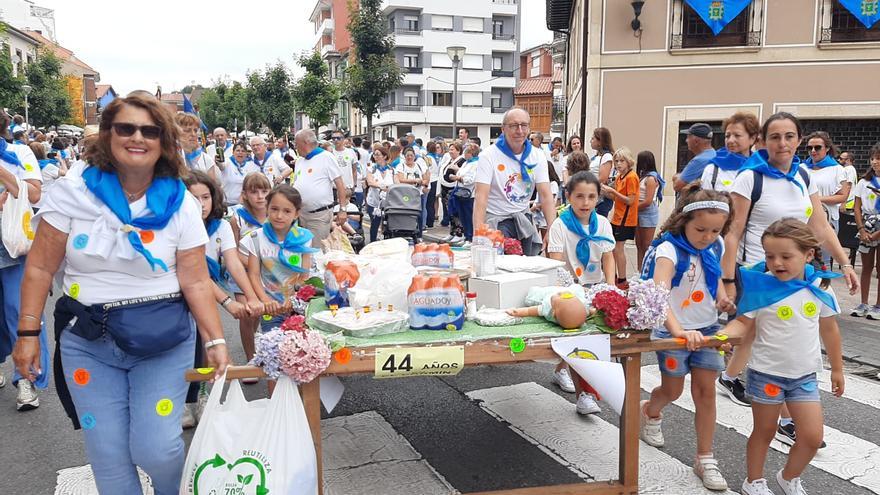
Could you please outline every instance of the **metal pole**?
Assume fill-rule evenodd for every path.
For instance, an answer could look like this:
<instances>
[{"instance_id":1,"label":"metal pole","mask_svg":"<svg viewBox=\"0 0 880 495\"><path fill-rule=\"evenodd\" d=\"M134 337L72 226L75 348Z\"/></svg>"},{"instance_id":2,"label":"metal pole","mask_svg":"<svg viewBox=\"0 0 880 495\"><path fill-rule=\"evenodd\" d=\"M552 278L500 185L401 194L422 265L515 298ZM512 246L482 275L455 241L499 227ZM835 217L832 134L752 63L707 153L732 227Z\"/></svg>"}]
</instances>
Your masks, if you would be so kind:
<instances>
[{"instance_id":1,"label":"metal pole","mask_svg":"<svg viewBox=\"0 0 880 495\"><path fill-rule=\"evenodd\" d=\"M29 107L28 96L29 95L25 94L25 127L28 128L30 127L29 120Z\"/></svg>"},{"instance_id":2,"label":"metal pole","mask_svg":"<svg viewBox=\"0 0 880 495\"><path fill-rule=\"evenodd\" d=\"M454 69L454 78L453 107L453 119L452 140L456 139L457 133L457 107L458 77L459 57L457 56L453 59Z\"/></svg>"}]
</instances>

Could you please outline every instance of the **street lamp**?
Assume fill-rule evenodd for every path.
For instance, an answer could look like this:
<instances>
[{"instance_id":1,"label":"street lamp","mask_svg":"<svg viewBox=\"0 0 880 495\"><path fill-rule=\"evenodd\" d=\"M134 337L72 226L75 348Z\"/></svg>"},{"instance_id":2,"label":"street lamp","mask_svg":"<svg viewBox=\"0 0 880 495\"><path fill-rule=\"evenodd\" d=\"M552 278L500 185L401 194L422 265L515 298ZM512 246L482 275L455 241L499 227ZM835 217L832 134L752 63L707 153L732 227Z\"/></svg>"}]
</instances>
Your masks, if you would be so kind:
<instances>
[{"instance_id":1,"label":"street lamp","mask_svg":"<svg viewBox=\"0 0 880 495\"><path fill-rule=\"evenodd\" d=\"M25 100L25 127L29 127L29 117L28 113L29 109L28 100L28 96L32 89L33 88L29 85L26 84L21 86L21 88L24 94Z\"/></svg>"},{"instance_id":2,"label":"street lamp","mask_svg":"<svg viewBox=\"0 0 880 495\"><path fill-rule=\"evenodd\" d=\"M453 65L454 73L453 108L453 129L452 136L455 140L457 129L457 103L458 81L458 71L460 63L465 53L466 48L462 46L452 46L447 48L447 54L452 61Z\"/></svg>"}]
</instances>

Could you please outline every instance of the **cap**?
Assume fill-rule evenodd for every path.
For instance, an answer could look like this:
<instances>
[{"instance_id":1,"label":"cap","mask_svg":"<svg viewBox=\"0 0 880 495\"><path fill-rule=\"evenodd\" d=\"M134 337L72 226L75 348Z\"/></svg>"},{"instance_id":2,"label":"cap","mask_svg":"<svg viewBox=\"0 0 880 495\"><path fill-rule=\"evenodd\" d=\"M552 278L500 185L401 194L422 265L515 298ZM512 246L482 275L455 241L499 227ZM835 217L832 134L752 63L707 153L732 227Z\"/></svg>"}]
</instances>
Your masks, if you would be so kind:
<instances>
[{"instance_id":1,"label":"cap","mask_svg":"<svg viewBox=\"0 0 880 495\"><path fill-rule=\"evenodd\" d=\"M686 130L681 131L682 134L689 135L694 135L694 136L706 139L711 139L713 135L712 127L705 123L695 123Z\"/></svg>"}]
</instances>

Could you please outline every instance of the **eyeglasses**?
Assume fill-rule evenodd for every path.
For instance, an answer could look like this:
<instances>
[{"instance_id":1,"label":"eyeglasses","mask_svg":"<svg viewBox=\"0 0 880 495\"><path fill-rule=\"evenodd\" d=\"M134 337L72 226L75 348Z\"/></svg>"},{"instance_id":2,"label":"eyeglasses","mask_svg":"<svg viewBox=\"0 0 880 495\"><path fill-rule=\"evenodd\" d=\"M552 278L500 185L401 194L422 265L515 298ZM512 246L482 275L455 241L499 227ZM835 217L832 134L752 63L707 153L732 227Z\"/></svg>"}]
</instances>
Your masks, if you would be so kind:
<instances>
[{"instance_id":1,"label":"eyeglasses","mask_svg":"<svg viewBox=\"0 0 880 495\"><path fill-rule=\"evenodd\" d=\"M331 139L335 141L338 141L344 139L342 136L333 136Z\"/></svg>"},{"instance_id":2,"label":"eyeglasses","mask_svg":"<svg viewBox=\"0 0 880 495\"><path fill-rule=\"evenodd\" d=\"M812 151L819 151L823 149L824 147L824 145L816 145L812 146L806 146L807 150Z\"/></svg>"},{"instance_id":3,"label":"eyeglasses","mask_svg":"<svg viewBox=\"0 0 880 495\"><path fill-rule=\"evenodd\" d=\"M519 129L524 130L528 130L530 127L530 123L513 123L511 124L505 124L504 127L513 130Z\"/></svg>"},{"instance_id":4,"label":"eyeglasses","mask_svg":"<svg viewBox=\"0 0 880 495\"><path fill-rule=\"evenodd\" d=\"M121 137L132 137L138 130L144 139L153 140L159 139L162 131L161 127L153 125L146 125L140 126L129 123L113 123L111 127L116 134Z\"/></svg>"}]
</instances>

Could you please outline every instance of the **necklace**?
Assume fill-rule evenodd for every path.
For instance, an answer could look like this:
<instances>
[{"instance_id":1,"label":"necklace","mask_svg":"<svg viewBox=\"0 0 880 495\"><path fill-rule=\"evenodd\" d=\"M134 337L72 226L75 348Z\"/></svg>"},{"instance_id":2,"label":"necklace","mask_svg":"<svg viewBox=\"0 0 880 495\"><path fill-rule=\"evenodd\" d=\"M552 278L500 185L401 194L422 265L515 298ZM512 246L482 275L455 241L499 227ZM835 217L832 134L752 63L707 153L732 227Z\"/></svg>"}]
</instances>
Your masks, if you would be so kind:
<instances>
[{"instance_id":1,"label":"necklace","mask_svg":"<svg viewBox=\"0 0 880 495\"><path fill-rule=\"evenodd\" d=\"M141 195L149 188L149 183L147 186L136 192L132 193L126 191L124 187L123 190L127 196L129 202L133 201Z\"/></svg>"}]
</instances>

